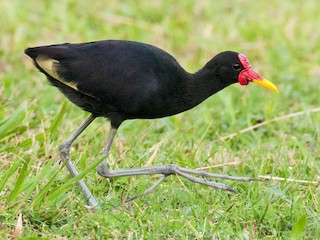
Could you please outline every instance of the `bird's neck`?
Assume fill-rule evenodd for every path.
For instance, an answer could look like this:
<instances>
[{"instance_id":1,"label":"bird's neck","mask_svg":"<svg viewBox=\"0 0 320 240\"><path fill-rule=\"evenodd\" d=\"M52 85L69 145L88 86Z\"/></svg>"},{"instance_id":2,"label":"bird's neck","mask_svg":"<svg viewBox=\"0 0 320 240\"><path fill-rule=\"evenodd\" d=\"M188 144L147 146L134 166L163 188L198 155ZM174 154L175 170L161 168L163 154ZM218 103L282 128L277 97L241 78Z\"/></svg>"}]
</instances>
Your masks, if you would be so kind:
<instances>
[{"instance_id":1,"label":"bird's neck","mask_svg":"<svg viewBox=\"0 0 320 240\"><path fill-rule=\"evenodd\" d=\"M211 70L204 67L204 68L193 74L192 75L188 82L187 92L186 95L193 107L199 104L206 99L215 93L221 90L229 85L229 84L226 83L220 80L219 76L216 72Z\"/></svg>"}]
</instances>

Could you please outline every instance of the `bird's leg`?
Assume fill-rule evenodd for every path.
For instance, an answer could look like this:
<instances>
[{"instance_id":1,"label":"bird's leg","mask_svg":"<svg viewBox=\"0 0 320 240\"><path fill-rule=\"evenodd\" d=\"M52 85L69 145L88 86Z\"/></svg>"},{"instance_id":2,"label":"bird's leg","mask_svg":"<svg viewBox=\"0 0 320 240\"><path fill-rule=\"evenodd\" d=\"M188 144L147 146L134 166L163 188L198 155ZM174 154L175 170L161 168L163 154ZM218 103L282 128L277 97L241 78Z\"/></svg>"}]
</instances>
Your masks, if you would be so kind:
<instances>
[{"instance_id":1,"label":"bird's leg","mask_svg":"<svg viewBox=\"0 0 320 240\"><path fill-rule=\"evenodd\" d=\"M185 178L193 182L205 185L214 188L237 193L237 191L230 187L224 184L212 181L209 181L204 178L217 178L230 180L241 181L257 181L258 179L247 177L235 177L227 175L209 173L205 171L188 169L173 164L145 167L125 169L113 170L108 169L106 165L107 159L97 167L97 173L102 176L108 178L127 176L146 175L159 174L163 175L154 185L149 188L143 193L133 197L126 201L127 202L131 201L143 195L148 194L156 188L167 176L172 175L177 175ZM102 154L107 156L109 152L114 138L117 130L118 129L112 127ZM202 178L195 177L192 175L200 176Z\"/></svg>"},{"instance_id":2,"label":"bird's leg","mask_svg":"<svg viewBox=\"0 0 320 240\"><path fill-rule=\"evenodd\" d=\"M246 181L251 181L254 179L248 178L239 178L229 176L213 174L207 172L188 169L172 164L162 165L146 167L135 168L127 169L111 170L105 167L98 169L98 174L104 177L109 178L127 176L146 175L161 174L165 176L174 175L182 176L189 180L193 182L198 183L209 186L213 188L234 192L237 191L233 189L224 184L211 181L201 178L197 178L189 174L191 174L208 177L213 178L211 177L226 179Z\"/></svg>"},{"instance_id":3,"label":"bird's leg","mask_svg":"<svg viewBox=\"0 0 320 240\"><path fill-rule=\"evenodd\" d=\"M106 157L106 158L102 164L105 165L107 161L107 155L108 155L112 144L117 131L117 128L111 127L111 128L107 141L103 150L102 155Z\"/></svg>"},{"instance_id":4,"label":"bird's leg","mask_svg":"<svg viewBox=\"0 0 320 240\"><path fill-rule=\"evenodd\" d=\"M102 156L103 158L104 156L104 161L100 164L98 165L97 170L96 168L98 174L101 175L100 172L111 171L107 168L106 163L107 165L107 157L109 153L113 141L117 131L117 128L111 127L111 129L105 145L103 149Z\"/></svg>"},{"instance_id":5,"label":"bird's leg","mask_svg":"<svg viewBox=\"0 0 320 240\"><path fill-rule=\"evenodd\" d=\"M153 190L169 175L175 175L183 177L193 182L205 185L214 188L226 191L237 193L237 191L230 187L224 184L212 181L207 181L205 178L218 178L223 179L241 181L261 181L255 178L247 177L233 177L228 175L218 174L209 173L204 171L196 170L185 168L172 164L162 165L136 168L115 170L111 170L104 166L97 169L98 174L104 177L109 178L127 176L146 175L161 174L164 176L151 187L142 194L140 194L128 200L129 201L133 200L142 195L150 193ZM204 178L198 178L191 175L196 175L200 176Z\"/></svg>"},{"instance_id":6,"label":"bird's leg","mask_svg":"<svg viewBox=\"0 0 320 240\"><path fill-rule=\"evenodd\" d=\"M70 147L74 141L86 128L95 118L95 116L91 114L80 126L80 127L73 132L59 147L60 155L61 160L65 163L70 173L73 177L76 177L79 173L76 168L74 164L70 159L70 157L69 153ZM85 196L86 199L89 206L94 208L98 206L98 203L87 186L83 180L79 180L77 183L78 186L81 190Z\"/></svg>"},{"instance_id":7,"label":"bird's leg","mask_svg":"<svg viewBox=\"0 0 320 240\"><path fill-rule=\"evenodd\" d=\"M107 162L107 156L109 152L113 141L117 131L117 128L111 127L111 128L107 141L103 150L102 155L106 157L105 158L104 161L100 164L98 165L97 169L97 173L102 176L107 177L103 174L106 172L115 172L107 168L106 164ZM128 202L129 202L143 195L145 195L151 193L167 176L168 175L163 175L161 179L160 179L153 185L144 192L141 194L135 196L125 201Z\"/></svg>"}]
</instances>

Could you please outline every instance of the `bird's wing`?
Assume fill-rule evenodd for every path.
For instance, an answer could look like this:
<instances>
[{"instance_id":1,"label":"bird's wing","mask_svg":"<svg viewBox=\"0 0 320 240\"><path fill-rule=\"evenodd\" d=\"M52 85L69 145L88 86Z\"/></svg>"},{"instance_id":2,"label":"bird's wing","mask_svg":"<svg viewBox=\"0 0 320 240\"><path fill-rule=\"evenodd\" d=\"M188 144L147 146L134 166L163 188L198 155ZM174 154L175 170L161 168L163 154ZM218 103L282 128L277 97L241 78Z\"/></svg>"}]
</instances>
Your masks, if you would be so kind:
<instances>
[{"instance_id":1,"label":"bird's wing","mask_svg":"<svg viewBox=\"0 0 320 240\"><path fill-rule=\"evenodd\" d=\"M54 79L58 81L64 85L69 87L81 93L91 97L96 97L82 89L79 89L78 86L79 83L76 77L73 75L68 66L68 63L72 62L77 56L76 50L72 46L72 44L65 43L67 44L45 46L41 47L29 48L25 50L25 53L33 59L36 66L39 70Z\"/></svg>"}]
</instances>

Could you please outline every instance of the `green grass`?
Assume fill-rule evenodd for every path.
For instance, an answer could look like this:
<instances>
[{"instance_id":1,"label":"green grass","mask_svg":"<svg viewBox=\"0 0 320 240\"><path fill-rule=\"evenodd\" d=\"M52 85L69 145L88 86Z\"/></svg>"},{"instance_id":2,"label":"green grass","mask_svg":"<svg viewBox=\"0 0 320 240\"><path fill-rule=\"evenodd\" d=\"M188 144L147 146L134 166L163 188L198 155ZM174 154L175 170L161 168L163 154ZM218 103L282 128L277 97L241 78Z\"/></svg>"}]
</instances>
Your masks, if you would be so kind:
<instances>
[{"instance_id":1,"label":"green grass","mask_svg":"<svg viewBox=\"0 0 320 240\"><path fill-rule=\"evenodd\" d=\"M241 193L233 194L215 190L171 176L151 194L140 198L126 205L121 205L121 200L142 192L157 180L151 177L120 178L108 180L99 177L91 167L96 163L109 131L109 123L102 119L96 120L73 145L71 154L78 168L87 172L85 180L101 204L101 208L94 213L87 209L82 195L59 160L58 145L89 115L70 103L55 89L47 84L44 76L36 71L30 60L23 52L24 48L45 44L90 41L104 39L127 39L151 43L169 51L190 73L198 70L215 54L224 50L238 51L247 55L255 69L278 86L280 93L275 94L253 84L247 87L235 85L220 92L190 111L164 119L127 121L120 128L112 148L109 161L113 169L145 165L149 160L154 164L173 163L192 168L237 162L233 165L213 168L209 171L239 176L269 176L319 182L320 162L320 113L307 111L319 107L320 51L319 4L317 0L295 1L181 1L101 1L29 1L0 1L0 77L1 81L0 90L0 238L7 239L16 228L18 214L22 214L22 232L16 231L16 237L22 239L94 239L98 238L131 239L320 239L320 202L319 185L284 181L276 181L245 183L223 181ZM303 110L306 114L271 123L252 131L221 141L220 137L240 131L254 124Z\"/></svg>"}]
</instances>

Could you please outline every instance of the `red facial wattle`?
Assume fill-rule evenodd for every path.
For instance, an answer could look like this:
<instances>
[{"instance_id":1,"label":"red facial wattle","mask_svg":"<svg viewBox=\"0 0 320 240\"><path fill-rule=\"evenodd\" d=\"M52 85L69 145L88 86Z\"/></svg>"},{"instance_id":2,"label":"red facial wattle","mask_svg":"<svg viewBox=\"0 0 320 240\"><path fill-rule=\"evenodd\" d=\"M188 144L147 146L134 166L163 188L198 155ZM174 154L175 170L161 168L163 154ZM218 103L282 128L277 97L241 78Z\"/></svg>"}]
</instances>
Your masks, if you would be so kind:
<instances>
[{"instance_id":1,"label":"red facial wattle","mask_svg":"<svg viewBox=\"0 0 320 240\"><path fill-rule=\"evenodd\" d=\"M278 90L276 86L271 82L265 79L259 74L251 69L251 67L248 60L246 56L241 54L238 54L239 61L241 62L242 66L244 69L239 73L238 78L238 82L242 85L248 85L250 81L258 84L273 91L278 92Z\"/></svg>"},{"instance_id":2,"label":"red facial wattle","mask_svg":"<svg viewBox=\"0 0 320 240\"><path fill-rule=\"evenodd\" d=\"M239 54L238 57L244 69L240 72L238 78L238 82L242 85L248 85L249 83L249 81L251 81L254 79L259 80L263 80L263 77L251 69L251 67L247 58L245 55Z\"/></svg>"}]
</instances>

